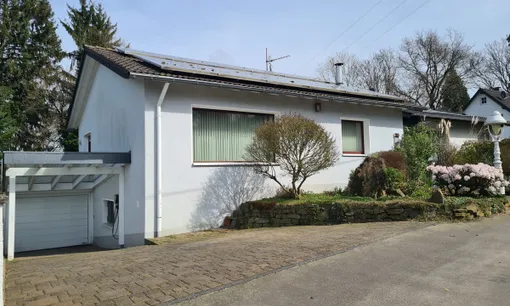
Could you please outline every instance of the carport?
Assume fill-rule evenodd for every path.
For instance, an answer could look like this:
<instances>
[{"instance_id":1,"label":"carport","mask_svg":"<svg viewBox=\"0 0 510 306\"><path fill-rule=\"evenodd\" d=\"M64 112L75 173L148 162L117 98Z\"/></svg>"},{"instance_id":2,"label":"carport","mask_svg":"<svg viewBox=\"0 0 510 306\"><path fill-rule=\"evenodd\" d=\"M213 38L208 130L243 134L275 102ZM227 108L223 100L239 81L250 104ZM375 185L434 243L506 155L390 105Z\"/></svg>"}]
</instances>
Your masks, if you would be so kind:
<instances>
[{"instance_id":1,"label":"carport","mask_svg":"<svg viewBox=\"0 0 510 306\"><path fill-rule=\"evenodd\" d=\"M118 199L117 203L118 231L118 239L119 247L124 247L124 166L131 163L131 153L97 153L75 152L60 153L52 152L4 152L4 170L9 196L5 213L5 226L4 247L6 251L8 260L13 260L15 252L41 249L54 248L92 243L94 231L92 193L94 189L113 176L118 175Z\"/></svg>"}]
</instances>

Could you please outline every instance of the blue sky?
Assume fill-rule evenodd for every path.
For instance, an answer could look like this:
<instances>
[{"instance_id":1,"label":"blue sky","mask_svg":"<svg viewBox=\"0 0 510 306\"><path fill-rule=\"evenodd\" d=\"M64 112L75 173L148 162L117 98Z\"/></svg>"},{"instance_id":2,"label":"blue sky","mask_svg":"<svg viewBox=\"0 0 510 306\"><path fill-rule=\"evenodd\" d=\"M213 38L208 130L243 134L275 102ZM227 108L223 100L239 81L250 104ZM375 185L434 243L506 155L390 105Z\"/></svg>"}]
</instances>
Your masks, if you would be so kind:
<instances>
[{"instance_id":1,"label":"blue sky","mask_svg":"<svg viewBox=\"0 0 510 306\"><path fill-rule=\"evenodd\" d=\"M131 48L147 51L254 68L265 69L265 47L269 48L269 54L275 57L290 54L290 58L275 62L274 71L314 76L317 64L329 55L344 50L366 57L382 48L398 48L403 37L413 36L416 31L431 29L443 33L448 28L459 30L465 35L466 41L477 49L482 49L485 43L510 35L510 25L508 17L510 13L510 0L430 0L422 7L378 40L374 40L427 0L382 0L376 7L329 48L324 49L354 22L380 0L343 1L339 0L294 1L264 0L253 1L217 0L102 0L103 5L114 22L118 23L119 36L131 44ZM57 20L66 18L66 3L77 6L79 0L50 0ZM62 39L64 50L74 50L74 42L60 25L57 32ZM399 7L375 27L361 37L369 29L399 5ZM307 63L319 53L314 61Z\"/></svg>"}]
</instances>

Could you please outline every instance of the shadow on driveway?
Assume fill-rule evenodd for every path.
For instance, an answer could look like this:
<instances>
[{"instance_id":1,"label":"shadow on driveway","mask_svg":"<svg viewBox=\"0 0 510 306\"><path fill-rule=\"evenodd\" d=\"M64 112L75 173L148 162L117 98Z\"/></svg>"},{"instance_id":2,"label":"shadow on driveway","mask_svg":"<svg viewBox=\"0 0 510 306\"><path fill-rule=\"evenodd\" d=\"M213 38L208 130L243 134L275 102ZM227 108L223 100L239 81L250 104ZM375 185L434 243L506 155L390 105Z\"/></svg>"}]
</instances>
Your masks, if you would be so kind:
<instances>
[{"instance_id":1,"label":"shadow on driveway","mask_svg":"<svg viewBox=\"0 0 510 306\"><path fill-rule=\"evenodd\" d=\"M89 253L102 251L106 251L108 250L96 246L90 245L83 245L81 246L77 246L51 249L32 251L25 252L15 253L15 259L31 259L39 257L53 256L62 255L76 254L83 253Z\"/></svg>"}]
</instances>

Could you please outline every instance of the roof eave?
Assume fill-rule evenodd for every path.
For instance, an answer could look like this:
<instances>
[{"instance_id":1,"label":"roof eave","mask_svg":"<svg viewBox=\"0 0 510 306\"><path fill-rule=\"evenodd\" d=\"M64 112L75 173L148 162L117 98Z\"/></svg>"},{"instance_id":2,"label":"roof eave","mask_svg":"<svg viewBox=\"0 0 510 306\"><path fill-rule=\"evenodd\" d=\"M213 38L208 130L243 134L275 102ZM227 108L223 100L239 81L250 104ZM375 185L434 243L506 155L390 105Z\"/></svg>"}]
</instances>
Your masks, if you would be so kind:
<instances>
[{"instance_id":1,"label":"roof eave","mask_svg":"<svg viewBox=\"0 0 510 306\"><path fill-rule=\"evenodd\" d=\"M163 82L171 82L193 84L229 88L247 91L258 91L263 92L280 93L281 89L261 85L257 85L257 87L265 88L263 90L257 89L247 89L240 85L230 84L226 84L210 81L174 77L161 75L137 73L130 73L131 78L141 78L160 81ZM404 109L408 109L421 110L426 109L421 106L406 104L396 101L377 100L372 98L373 102L372 103L368 102L363 103L364 104L377 106ZM314 92L304 92L302 93L293 93L294 95L301 96L308 98L315 98ZM327 99L330 100L349 100L348 96L337 95L338 99ZM366 97L360 96L360 99L368 99L366 101L370 101L370 99ZM299 89L291 89L295 91L299 91ZM334 94L325 92L328 94L334 96ZM320 97L316 97L319 99L324 99ZM350 101L344 101L348 103ZM358 104L363 104L361 103L355 103Z\"/></svg>"}]
</instances>

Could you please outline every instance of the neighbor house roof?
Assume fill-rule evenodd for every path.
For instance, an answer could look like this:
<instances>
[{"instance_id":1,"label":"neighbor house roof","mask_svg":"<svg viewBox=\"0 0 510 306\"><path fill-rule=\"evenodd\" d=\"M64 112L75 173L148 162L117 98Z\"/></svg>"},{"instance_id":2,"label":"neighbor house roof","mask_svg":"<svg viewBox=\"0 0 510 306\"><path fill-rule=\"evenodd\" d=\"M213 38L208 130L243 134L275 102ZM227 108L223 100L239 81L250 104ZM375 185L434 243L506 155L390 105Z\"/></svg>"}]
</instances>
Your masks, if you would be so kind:
<instances>
[{"instance_id":1,"label":"neighbor house roof","mask_svg":"<svg viewBox=\"0 0 510 306\"><path fill-rule=\"evenodd\" d=\"M484 117L480 117L468 115L461 113L442 111L428 109L426 110L408 110L404 112L408 116L415 116L423 118L445 119L449 120L462 121L466 121L474 123L482 123L487 119Z\"/></svg>"},{"instance_id":2,"label":"neighbor house roof","mask_svg":"<svg viewBox=\"0 0 510 306\"><path fill-rule=\"evenodd\" d=\"M87 46L84 53L124 78L136 78L140 77L168 81L183 82L234 88L241 90L276 93L286 95L329 100L340 100L346 102L402 108L424 109L420 106L416 106L400 97L383 94L368 90L347 87L304 77L276 73L266 71L233 66L155 54L126 49L126 50Z\"/></svg>"},{"instance_id":3,"label":"neighbor house roof","mask_svg":"<svg viewBox=\"0 0 510 306\"><path fill-rule=\"evenodd\" d=\"M510 95L507 93L503 91L494 89L480 88L473 96L470 101L469 105L478 94L484 94L491 98L492 100L498 104L504 109L508 111L510 111Z\"/></svg>"}]
</instances>

